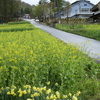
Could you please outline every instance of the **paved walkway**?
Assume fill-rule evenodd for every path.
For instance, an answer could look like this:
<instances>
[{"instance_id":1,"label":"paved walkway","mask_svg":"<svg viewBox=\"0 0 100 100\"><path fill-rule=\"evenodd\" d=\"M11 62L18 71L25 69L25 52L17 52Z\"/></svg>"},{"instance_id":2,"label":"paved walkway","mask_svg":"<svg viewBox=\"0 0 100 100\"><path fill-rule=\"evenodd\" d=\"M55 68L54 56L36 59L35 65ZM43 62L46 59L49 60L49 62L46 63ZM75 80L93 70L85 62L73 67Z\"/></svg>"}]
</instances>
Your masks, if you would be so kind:
<instances>
[{"instance_id":1,"label":"paved walkway","mask_svg":"<svg viewBox=\"0 0 100 100\"><path fill-rule=\"evenodd\" d=\"M90 57L94 58L100 62L100 41L96 41L96 40L84 37L77 35L72 34L67 32L61 31L57 29L55 29L51 27L44 25L43 25L38 22L33 21L35 20L27 20L29 21L36 27L40 28L45 31L56 37L60 39L66 43L71 42L74 44L76 44L76 42L79 46L84 47L85 52L87 55L88 53Z\"/></svg>"}]
</instances>

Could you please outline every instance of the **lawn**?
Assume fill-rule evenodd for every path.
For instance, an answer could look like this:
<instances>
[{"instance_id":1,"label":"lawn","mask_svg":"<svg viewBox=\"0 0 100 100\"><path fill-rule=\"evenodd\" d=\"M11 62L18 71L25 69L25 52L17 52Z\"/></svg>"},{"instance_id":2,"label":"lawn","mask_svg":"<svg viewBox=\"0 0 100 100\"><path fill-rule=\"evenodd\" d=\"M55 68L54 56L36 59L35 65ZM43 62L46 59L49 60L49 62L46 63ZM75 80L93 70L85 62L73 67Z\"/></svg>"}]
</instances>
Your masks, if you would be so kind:
<instances>
[{"instance_id":1,"label":"lawn","mask_svg":"<svg viewBox=\"0 0 100 100\"><path fill-rule=\"evenodd\" d=\"M28 23L24 25L24 22L19 22L18 24L16 23L0 25L0 29L2 29L2 32L0 32L0 100L70 100L85 100L83 99L95 100L100 99L100 68L100 64L99 64L91 58L88 57L83 51L79 51L79 46L76 45L76 46L71 43L67 44L66 44L60 40L50 35L49 33L45 32L38 28L36 28L29 23ZM17 28L23 28L23 25L26 30L17 31ZM9 27L9 31L5 32L5 26L8 30ZM13 29L14 27L15 31L11 32L10 29ZM29 27L33 28L29 30L26 29Z\"/></svg>"}]
</instances>

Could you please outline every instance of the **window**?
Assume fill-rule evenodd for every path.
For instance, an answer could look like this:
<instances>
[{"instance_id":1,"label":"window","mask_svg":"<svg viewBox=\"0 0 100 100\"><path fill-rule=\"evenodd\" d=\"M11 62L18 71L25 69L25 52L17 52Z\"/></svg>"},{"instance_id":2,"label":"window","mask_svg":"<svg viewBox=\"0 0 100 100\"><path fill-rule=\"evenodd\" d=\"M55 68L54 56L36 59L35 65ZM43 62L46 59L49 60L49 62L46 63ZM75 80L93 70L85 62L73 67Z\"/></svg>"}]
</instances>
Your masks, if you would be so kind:
<instances>
[{"instance_id":1,"label":"window","mask_svg":"<svg viewBox=\"0 0 100 100\"><path fill-rule=\"evenodd\" d=\"M81 11L84 12L89 12L91 10L88 8L82 8Z\"/></svg>"},{"instance_id":2,"label":"window","mask_svg":"<svg viewBox=\"0 0 100 100\"><path fill-rule=\"evenodd\" d=\"M84 6L87 6L87 4L84 4Z\"/></svg>"}]
</instances>

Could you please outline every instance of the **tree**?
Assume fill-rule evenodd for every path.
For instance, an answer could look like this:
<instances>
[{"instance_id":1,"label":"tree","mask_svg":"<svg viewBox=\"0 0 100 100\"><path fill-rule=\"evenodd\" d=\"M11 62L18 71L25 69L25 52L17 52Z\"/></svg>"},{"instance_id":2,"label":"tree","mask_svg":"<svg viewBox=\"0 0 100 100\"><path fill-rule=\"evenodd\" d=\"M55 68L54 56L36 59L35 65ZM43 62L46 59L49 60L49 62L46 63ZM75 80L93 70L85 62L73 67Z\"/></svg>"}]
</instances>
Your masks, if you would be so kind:
<instances>
[{"instance_id":1,"label":"tree","mask_svg":"<svg viewBox=\"0 0 100 100\"><path fill-rule=\"evenodd\" d=\"M60 13L60 12L62 9L62 1L64 0L50 0L53 4L53 8L54 16L55 18L55 13ZM60 16L59 15L59 17L60 17Z\"/></svg>"},{"instance_id":2,"label":"tree","mask_svg":"<svg viewBox=\"0 0 100 100\"><path fill-rule=\"evenodd\" d=\"M10 0L10 5L11 3L10 10L10 18L12 21L13 17L14 17L18 18L20 15L20 6L19 6L21 2L20 0Z\"/></svg>"},{"instance_id":3,"label":"tree","mask_svg":"<svg viewBox=\"0 0 100 100\"><path fill-rule=\"evenodd\" d=\"M39 5L37 5L34 12L35 13L35 17L36 15L40 21L41 19L41 18L43 15L43 7L40 3Z\"/></svg>"},{"instance_id":4,"label":"tree","mask_svg":"<svg viewBox=\"0 0 100 100\"><path fill-rule=\"evenodd\" d=\"M45 22L47 17L48 17L50 12L49 5L48 1L46 0L40 0L39 3L39 4L36 8L35 13L36 17L37 15L40 20L41 21Z\"/></svg>"},{"instance_id":5,"label":"tree","mask_svg":"<svg viewBox=\"0 0 100 100\"><path fill-rule=\"evenodd\" d=\"M34 15L35 5L30 6L32 5L29 4L24 2L21 2L20 7L21 16L23 17L25 14L29 14L30 16L30 18L34 18Z\"/></svg>"},{"instance_id":6,"label":"tree","mask_svg":"<svg viewBox=\"0 0 100 100\"><path fill-rule=\"evenodd\" d=\"M70 2L67 1L66 4L65 10L67 18L68 18L69 15L71 11L71 6Z\"/></svg>"},{"instance_id":7,"label":"tree","mask_svg":"<svg viewBox=\"0 0 100 100\"><path fill-rule=\"evenodd\" d=\"M70 2L67 1L66 4L65 8L64 8L67 20L67 24L68 22L68 17L71 11L71 6Z\"/></svg>"},{"instance_id":8,"label":"tree","mask_svg":"<svg viewBox=\"0 0 100 100\"><path fill-rule=\"evenodd\" d=\"M40 0L39 3L39 4L43 4L47 3L47 0Z\"/></svg>"},{"instance_id":9,"label":"tree","mask_svg":"<svg viewBox=\"0 0 100 100\"><path fill-rule=\"evenodd\" d=\"M51 0L49 1L53 2L54 6L54 8L62 7L62 1L64 0Z\"/></svg>"},{"instance_id":10,"label":"tree","mask_svg":"<svg viewBox=\"0 0 100 100\"><path fill-rule=\"evenodd\" d=\"M5 21L3 22L7 22L13 19L15 13L18 13L19 8L18 4L19 5L20 0L0 0L0 20Z\"/></svg>"},{"instance_id":11,"label":"tree","mask_svg":"<svg viewBox=\"0 0 100 100\"><path fill-rule=\"evenodd\" d=\"M24 11L25 14L30 14L32 11L32 9L28 7L26 7Z\"/></svg>"}]
</instances>

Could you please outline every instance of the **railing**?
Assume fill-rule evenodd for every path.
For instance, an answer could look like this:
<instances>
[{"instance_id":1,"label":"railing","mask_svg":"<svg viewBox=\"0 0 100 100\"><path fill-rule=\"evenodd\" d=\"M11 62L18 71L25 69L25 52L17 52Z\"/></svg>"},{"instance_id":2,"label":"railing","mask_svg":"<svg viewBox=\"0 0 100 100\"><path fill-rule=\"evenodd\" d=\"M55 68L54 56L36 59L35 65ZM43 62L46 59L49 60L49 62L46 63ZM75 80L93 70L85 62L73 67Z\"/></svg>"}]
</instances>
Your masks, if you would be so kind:
<instances>
[{"instance_id":1,"label":"railing","mask_svg":"<svg viewBox=\"0 0 100 100\"><path fill-rule=\"evenodd\" d=\"M100 11L96 11L98 12L92 12L95 14L99 14L100 12Z\"/></svg>"},{"instance_id":2,"label":"railing","mask_svg":"<svg viewBox=\"0 0 100 100\"><path fill-rule=\"evenodd\" d=\"M79 10L75 13L78 14L93 14L93 12L89 11L79 11Z\"/></svg>"},{"instance_id":3,"label":"railing","mask_svg":"<svg viewBox=\"0 0 100 100\"><path fill-rule=\"evenodd\" d=\"M70 12L69 17L75 16L73 15L83 14L87 15L91 15L95 12L87 11L81 11L79 10L73 13L71 13ZM60 17L65 18L66 18L67 15L64 15ZM100 12L100 11L99 10L99 12Z\"/></svg>"}]
</instances>

